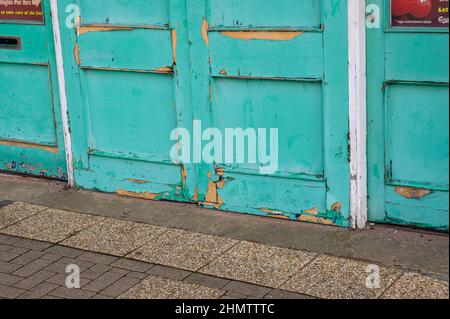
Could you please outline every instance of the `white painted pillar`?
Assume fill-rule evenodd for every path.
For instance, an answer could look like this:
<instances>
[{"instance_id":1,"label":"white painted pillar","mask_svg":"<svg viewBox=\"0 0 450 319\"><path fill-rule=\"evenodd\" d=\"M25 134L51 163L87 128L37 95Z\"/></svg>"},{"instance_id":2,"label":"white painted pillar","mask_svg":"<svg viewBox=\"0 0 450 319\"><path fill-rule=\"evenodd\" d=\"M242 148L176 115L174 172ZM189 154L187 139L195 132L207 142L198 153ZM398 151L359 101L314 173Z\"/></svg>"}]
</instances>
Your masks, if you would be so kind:
<instances>
[{"instance_id":1,"label":"white painted pillar","mask_svg":"<svg viewBox=\"0 0 450 319\"><path fill-rule=\"evenodd\" d=\"M355 229L361 229L365 228L368 220L367 195L367 125L366 96L366 18L365 1L361 0L348 0L348 34L349 56L349 99L350 149L351 154L350 167L350 174L351 196L350 200L351 222L351 227Z\"/></svg>"},{"instance_id":2,"label":"white painted pillar","mask_svg":"<svg viewBox=\"0 0 450 319\"><path fill-rule=\"evenodd\" d=\"M66 87L62 49L58 10L58 0L50 0L51 8L52 21L56 59L60 99L63 129L64 135L65 149L67 168L69 186L74 186L74 166L72 149L71 136L68 117L68 106L66 92Z\"/></svg>"}]
</instances>

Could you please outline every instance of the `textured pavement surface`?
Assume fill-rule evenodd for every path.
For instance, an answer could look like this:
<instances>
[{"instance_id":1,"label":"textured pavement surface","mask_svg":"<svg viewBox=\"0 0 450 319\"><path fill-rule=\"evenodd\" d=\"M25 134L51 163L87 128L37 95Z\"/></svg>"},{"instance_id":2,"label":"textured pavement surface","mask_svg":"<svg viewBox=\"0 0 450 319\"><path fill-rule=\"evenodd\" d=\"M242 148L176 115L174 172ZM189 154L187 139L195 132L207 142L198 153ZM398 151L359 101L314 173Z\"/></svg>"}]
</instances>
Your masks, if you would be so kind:
<instances>
[{"instance_id":1,"label":"textured pavement surface","mask_svg":"<svg viewBox=\"0 0 450 319\"><path fill-rule=\"evenodd\" d=\"M334 298L449 298L448 281L396 267L298 249L286 248L171 228L85 214L18 202L0 200L0 298L152 298L202 298L219 299L274 298L279 299ZM68 289L65 284L68 274L66 270L69 265L77 265L80 269L81 289ZM366 285L369 277L368 268L378 267L380 283L375 287Z\"/></svg>"}]
</instances>

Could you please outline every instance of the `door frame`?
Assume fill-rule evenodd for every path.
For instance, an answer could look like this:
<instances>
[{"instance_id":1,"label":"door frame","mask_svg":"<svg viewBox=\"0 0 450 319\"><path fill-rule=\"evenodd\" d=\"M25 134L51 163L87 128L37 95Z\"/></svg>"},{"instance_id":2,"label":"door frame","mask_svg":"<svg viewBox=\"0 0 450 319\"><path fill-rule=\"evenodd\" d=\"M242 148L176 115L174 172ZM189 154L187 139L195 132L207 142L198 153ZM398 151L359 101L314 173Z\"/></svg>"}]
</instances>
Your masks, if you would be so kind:
<instances>
[{"instance_id":1,"label":"door frame","mask_svg":"<svg viewBox=\"0 0 450 319\"><path fill-rule=\"evenodd\" d=\"M68 184L71 188L75 185L74 176L74 166L72 148L71 135L68 114L68 107L66 91L66 84L64 70L64 64L62 52L61 37L58 8L58 0L50 0L51 18L52 20L54 44L56 61L57 73L59 88L60 105L61 111L64 140L66 159Z\"/></svg>"},{"instance_id":2,"label":"door frame","mask_svg":"<svg viewBox=\"0 0 450 319\"><path fill-rule=\"evenodd\" d=\"M348 0L348 10L349 78L349 128L350 132L349 137L350 171L350 203L351 227L355 229L365 229L368 219L367 157L367 103L366 94L367 88L366 65L366 13L367 13L365 1L355 0Z\"/></svg>"}]
</instances>

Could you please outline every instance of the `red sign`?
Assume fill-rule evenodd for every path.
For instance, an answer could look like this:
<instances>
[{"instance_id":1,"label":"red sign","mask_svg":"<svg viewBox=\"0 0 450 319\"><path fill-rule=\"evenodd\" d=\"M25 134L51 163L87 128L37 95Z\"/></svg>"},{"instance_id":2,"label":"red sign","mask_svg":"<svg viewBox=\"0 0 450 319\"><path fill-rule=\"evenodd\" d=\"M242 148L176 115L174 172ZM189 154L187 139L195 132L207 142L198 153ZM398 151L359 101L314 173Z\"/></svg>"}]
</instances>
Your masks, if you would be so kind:
<instances>
[{"instance_id":1,"label":"red sign","mask_svg":"<svg viewBox=\"0 0 450 319\"><path fill-rule=\"evenodd\" d=\"M414 27L445 28L449 26L449 0L391 0L391 11L392 15L391 20L391 25L395 27Z\"/></svg>"},{"instance_id":2,"label":"red sign","mask_svg":"<svg viewBox=\"0 0 450 319\"><path fill-rule=\"evenodd\" d=\"M31 22L44 22L43 12L42 5L42 0L0 0L0 22L5 20L10 21L23 21L24 23Z\"/></svg>"}]
</instances>

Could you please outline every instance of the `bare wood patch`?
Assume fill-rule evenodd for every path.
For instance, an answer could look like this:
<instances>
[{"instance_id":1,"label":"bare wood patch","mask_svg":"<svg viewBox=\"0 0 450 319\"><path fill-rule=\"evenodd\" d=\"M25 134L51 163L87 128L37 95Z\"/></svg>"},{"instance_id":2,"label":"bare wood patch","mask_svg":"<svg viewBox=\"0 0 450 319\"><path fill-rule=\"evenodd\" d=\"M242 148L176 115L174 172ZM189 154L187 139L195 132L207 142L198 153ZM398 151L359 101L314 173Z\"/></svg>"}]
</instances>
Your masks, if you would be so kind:
<instances>
[{"instance_id":1,"label":"bare wood patch","mask_svg":"<svg viewBox=\"0 0 450 319\"><path fill-rule=\"evenodd\" d=\"M157 200L160 195L160 194L153 193L147 192L138 193L130 191L124 190L118 190L117 189L116 194L123 196L141 199L153 200Z\"/></svg>"},{"instance_id":2,"label":"bare wood patch","mask_svg":"<svg viewBox=\"0 0 450 319\"><path fill-rule=\"evenodd\" d=\"M303 34L303 32L285 31L224 31L220 33L225 36L237 39L246 40L261 40L282 41L288 41L294 39L299 36Z\"/></svg>"},{"instance_id":3,"label":"bare wood patch","mask_svg":"<svg viewBox=\"0 0 450 319\"><path fill-rule=\"evenodd\" d=\"M396 187L395 190L396 193L406 198L413 199L420 199L427 196L431 194L432 192L431 190L415 188L411 187Z\"/></svg>"},{"instance_id":4,"label":"bare wood patch","mask_svg":"<svg viewBox=\"0 0 450 319\"><path fill-rule=\"evenodd\" d=\"M43 151L53 153L58 155L59 151L58 147L54 146L49 146L31 143L24 142L12 141L0 140L0 145L5 146L17 147L22 148L27 148L38 149Z\"/></svg>"},{"instance_id":5,"label":"bare wood patch","mask_svg":"<svg viewBox=\"0 0 450 319\"><path fill-rule=\"evenodd\" d=\"M208 33L209 25L207 20L205 19L203 19L202 26L202 37L206 45L209 47L209 38Z\"/></svg>"},{"instance_id":6,"label":"bare wood patch","mask_svg":"<svg viewBox=\"0 0 450 319\"><path fill-rule=\"evenodd\" d=\"M77 28L77 35L79 36L92 32L99 32L118 31L122 31L127 30L129 31L135 29L131 27L115 26L109 26L111 27L105 26L83 26Z\"/></svg>"}]
</instances>

